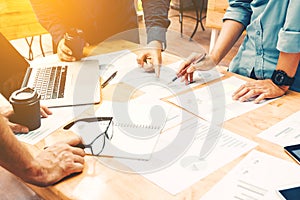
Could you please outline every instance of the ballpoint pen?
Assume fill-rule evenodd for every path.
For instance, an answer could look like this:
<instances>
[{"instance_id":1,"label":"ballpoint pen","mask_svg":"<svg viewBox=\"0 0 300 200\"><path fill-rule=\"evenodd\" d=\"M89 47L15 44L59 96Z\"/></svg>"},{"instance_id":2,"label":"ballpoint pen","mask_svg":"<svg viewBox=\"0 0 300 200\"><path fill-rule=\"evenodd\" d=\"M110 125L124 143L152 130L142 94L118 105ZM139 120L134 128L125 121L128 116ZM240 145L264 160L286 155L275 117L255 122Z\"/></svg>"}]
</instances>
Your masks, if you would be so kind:
<instances>
[{"instance_id":1,"label":"ballpoint pen","mask_svg":"<svg viewBox=\"0 0 300 200\"><path fill-rule=\"evenodd\" d=\"M205 52L204 54L203 54L196 60L190 64L186 66L185 67L183 70L184 71L181 71L179 75L173 78L168 84L168 85L172 83L177 80L177 79L183 75L183 73L185 73L188 67L192 64L196 64L200 62L205 58L206 54Z\"/></svg>"},{"instance_id":2,"label":"ballpoint pen","mask_svg":"<svg viewBox=\"0 0 300 200\"><path fill-rule=\"evenodd\" d=\"M102 85L101 86L102 90L106 85L108 85L109 82L116 76L117 72L116 70Z\"/></svg>"}]
</instances>

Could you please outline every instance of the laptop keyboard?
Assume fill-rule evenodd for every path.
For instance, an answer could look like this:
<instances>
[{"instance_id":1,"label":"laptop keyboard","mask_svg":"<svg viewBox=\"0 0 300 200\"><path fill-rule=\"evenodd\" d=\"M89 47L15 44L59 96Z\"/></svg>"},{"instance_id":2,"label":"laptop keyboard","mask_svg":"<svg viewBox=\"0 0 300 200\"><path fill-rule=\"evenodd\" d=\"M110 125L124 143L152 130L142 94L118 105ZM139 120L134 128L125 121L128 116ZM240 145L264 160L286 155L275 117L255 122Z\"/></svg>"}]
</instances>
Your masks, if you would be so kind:
<instances>
[{"instance_id":1,"label":"laptop keyboard","mask_svg":"<svg viewBox=\"0 0 300 200\"><path fill-rule=\"evenodd\" d=\"M65 85L68 66L51 66L53 67L38 68L37 73L33 84L33 88L41 95L41 100L52 99L63 98L64 96L64 91Z\"/></svg>"}]
</instances>

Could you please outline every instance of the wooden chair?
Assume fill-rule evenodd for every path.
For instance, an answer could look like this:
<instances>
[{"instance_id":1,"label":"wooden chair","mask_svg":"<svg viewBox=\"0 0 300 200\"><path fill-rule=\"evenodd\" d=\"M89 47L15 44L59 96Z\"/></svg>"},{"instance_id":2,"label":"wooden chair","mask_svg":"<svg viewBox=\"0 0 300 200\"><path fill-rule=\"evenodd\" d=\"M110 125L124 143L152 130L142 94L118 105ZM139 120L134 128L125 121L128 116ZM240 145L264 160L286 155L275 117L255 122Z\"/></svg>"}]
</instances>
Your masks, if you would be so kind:
<instances>
[{"instance_id":1,"label":"wooden chair","mask_svg":"<svg viewBox=\"0 0 300 200\"><path fill-rule=\"evenodd\" d=\"M188 15L184 15L184 12L186 4L185 5L184 0L177 0L178 2L176 5L174 1L173 3L173 7L171 4L171 8L175 9L179 11L179 18L181 37L183 33L183 18L186 17L190 18L195 19L196 22L195 27L190 37L190 39L191 41L193 37L197 31L200 22L201 27L204 32L205 29L202 20L206 18L206 16L202 16L202 14L206 6L207 2L207 0L191 0L190 3L191 9L195 11L195 17L193 16Z\"/></svg>"},{"instance_id":2,"label":"wooden chair","mask_svg":"<svg viewBox=\"0 0 300 200\"><path fill-rule=\"evenodd\" d=\"M0 3L0 31L8 40L12 40L21 38L25 38L27 43L29 47L29 60L33 58L32 51L31 47L34 36L40 36L40 44L41 50L44 56L42 45L42 34L48 33L40 24L38 21L32 8L29 0L2 0ZM26 37L31 37L31 40L30 40Z\"/></svg>"}]
</instances>

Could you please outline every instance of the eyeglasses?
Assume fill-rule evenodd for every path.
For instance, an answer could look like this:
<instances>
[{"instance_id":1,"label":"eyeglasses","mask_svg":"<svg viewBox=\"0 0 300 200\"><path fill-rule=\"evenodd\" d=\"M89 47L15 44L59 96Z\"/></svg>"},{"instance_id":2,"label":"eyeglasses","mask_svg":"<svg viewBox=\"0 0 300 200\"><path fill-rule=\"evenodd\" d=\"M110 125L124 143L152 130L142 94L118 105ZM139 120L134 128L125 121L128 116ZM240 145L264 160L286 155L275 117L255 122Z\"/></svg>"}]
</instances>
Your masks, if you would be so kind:
<instances>
[{"instance_id":1,"label":"eyeglasses","mask_svg":"<svg viewBox=\"0 0 300 200\"><path fill-rule=\"evenodd\" d=\"M113 120L112 122L113 117L93 117L91 118L84 118L73 121L68 124L63 128L66 130L72 128L73 131L79 133L83 140L84 146L86 153L98 156L103 150L104 149L106 140L111 140L113 136ZM85 140L87 141L92 138L89 137L96 135L93 133L96 129L98 132L99 128L101 132L94 137L91 142L87 143L86 144ZM79 122L91 123L94 122L108 122L106 123L93 123L93 125L81 124L80 126ZM73 125L78 124L77 127ZM109 131L110 126L111 127L111 131Z\"/></svg>"}]
</instances>

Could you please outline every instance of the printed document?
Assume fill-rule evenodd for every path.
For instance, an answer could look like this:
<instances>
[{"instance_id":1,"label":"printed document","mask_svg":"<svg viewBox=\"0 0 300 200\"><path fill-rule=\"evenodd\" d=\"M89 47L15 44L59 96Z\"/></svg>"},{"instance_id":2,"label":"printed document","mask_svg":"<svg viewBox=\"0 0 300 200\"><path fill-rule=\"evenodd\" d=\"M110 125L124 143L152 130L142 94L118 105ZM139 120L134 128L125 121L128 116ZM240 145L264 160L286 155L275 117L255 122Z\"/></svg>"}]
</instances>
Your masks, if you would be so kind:
<instances>
[{"instance_id":1,"label":"printed document","mask_svg":"<svg viewBox=\"0 0 300 200\"><path fill-rule=\"evenodd\" d=\"M182 191L221 167L237 158L243 154L254 148L257 144L254 142L224 129L215 129L209 125L206 121L199 119L193 118L184 122L178 126L163 132L150 160L144 164L151 163L153 167L158 163L163 163L171 157L173 153L177 152L178 156L169 163L152 172L140 172L143 176L170 193L174 195ZM138 163L134 162L123 162L134 171L137 171ZM202 148L207 142L211 142L212 139L212 144L207 146L209 153L204 156L201 154ZM184 137L190 137L189 133L194 135L194 139L188 143ZM177 144L176 142L176 137L183 137ZM169 154L162 154L163 150L167 151L168 149ZM218 135L215 131L222 131ZM181 149L180 153L177 149ZM185 146L180 146L185 143Z\"/></svg>"},{"instance_id":2,"label":"printed document","mask_svg":"<svg viewBox=\"0 0 300 200\"><path fill-rule=\"evenodd\" d=\"M160 71L160 76L158 79L153 71L148 72L143 69L139 67L136 61L137 55L128 51L120 51L117 57L117 51L114 55L114 59L108 59L104 57L111 55L109 54L100 55L103 57L90 57L87 59L98 59L100 63L106 63L106 67L101 69L101 75L103 80L105 80L115 72L117 72L117 74L114 78L109 84L125 83L144 92L151 94L157 98L160 99L179 92L191 89L191 88L204 83L214 80L223 76L224 75L220 73L215 69L203 72L195 73L194 78L195 82L185 86L185 83L180 81L180 78L173 82L172 81L173 78L176 77L176 73L182 60L166 66L161 66ZM167 89L170 93L164 93ZM149 64L145 64L145 66Z\"/></svg>"},{"instance_id":3,"label":"printed document","mask_svg":"<svg viewBox=\"0 0 300 200\"><path fill-rule=\"evenodd\" d=\"M298 111L273 126L262 132L258 135L260 137L269 141L277 144L283 147L298 144L300 144L300 111Z\"/></svg>"},{"instance_id":4,"label":"printed document","mask_svg":"<svg viewBox=\"0 0 300 200\"><path fill-rule=\"evenodd\" d=\"M278 200L282 199L276 193L277 189L291 185L300 184L300 169L298 164L283 160L261 152L254 150L247 155L239 164L207 193L200 200L230 199L261 200Z\"/></svg>"},{"instance_id":5,"label":"printed document","mask_svg":"<svg viewBox=\"0 0 300 200\"><path fill-rule=\"evenodd\" d=\"M51 110L53 114L48 116L47 118L42 118L41 121L41 125L38 129L28 132L30 133L24 134L16 134L16 137L21 141L30 144L35 144L50 134L54 131L66 124L71 120L89 108L92 105L87 105L87 106L65 107L55 108L51 108Z\"/></svg>"},{"instance_id":6,"label":"printed document","mask_svg":"<svg viewBox=\"0 0 300 200\"><path fill-rule=\"evenodd\" d=\"M245 81L241 79L235 77L231 77L222 81L208 85L208 86L195 90L190 91L169 99L167 100L209 121L213 119L214 115L224 115L224 119L225 121L243 114L250 111L258 108L270 102L272 100L269 100L256 104L251 101L245 102L241 102L233 100L232 97L233 92L237 90Z\"/></svg>"}]
</instances>

